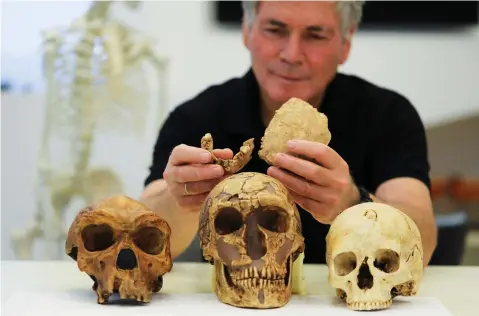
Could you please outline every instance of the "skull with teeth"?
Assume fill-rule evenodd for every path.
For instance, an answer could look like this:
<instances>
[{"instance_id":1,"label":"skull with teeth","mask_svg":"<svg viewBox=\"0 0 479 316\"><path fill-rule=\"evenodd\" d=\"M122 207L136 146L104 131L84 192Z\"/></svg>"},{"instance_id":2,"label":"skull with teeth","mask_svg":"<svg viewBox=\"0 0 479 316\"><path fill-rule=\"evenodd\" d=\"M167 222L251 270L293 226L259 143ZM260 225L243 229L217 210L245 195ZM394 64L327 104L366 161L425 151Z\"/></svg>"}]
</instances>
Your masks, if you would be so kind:
<instances>
[{"instance_id":1,"label":"skull with teeth","mask_svg":"<svg viewBox=\"0 0 479 316\"><path fill-rule=\"evenodd\" d=\"M339 215L333 222L326 238L327 248L326 258L329 271L329 284L336 289L338 296L347 301L347 306L353 310L375 310L384 309L390 306L394 297L399 296L412 296L416 294L419 288L423 273L423 251L420 233L415 223L405 214L399 210L386 204L371 202L357 205L349 208Z\"/></svg>"},{"instance_id":2,"label":"skull with teeth","mask_svg":"<svg viewBox=\"0 0 479 316\"><path fill-rule=\"evenodd\" d=\"M171 270L172 266L170 251L170 228L166 221L137 201L125 196L115 196L105 199L96 204L86 207L79 212L70 227L65 247L66 253L77 262L78 267L82 272L86 272L94 281L93 290L97 293L97 303L106 303L112 293L119 293L121 299L133 299L144 302L150 302L152 292L157 292L161 290L163 282L163 275Z\"/></svg>"},{"instance_id":3,"label":"skull with teeth","mask_svg":"<svg viewBox=\"0 0 479 316\"><path fill-rule=\"evenodd\" d=\"M291 280L293 263L304 250L304 239L301 232L301 224L299 214L295 204L285 187L276 179L260 173L246 172L230 176L218 184L208 195L201 209L199 234L204 257L215 267L215 292L220 301L233 306L255 308L268 308L281 307L288 302L292 292Z\"/></svg>"}]
</instances>

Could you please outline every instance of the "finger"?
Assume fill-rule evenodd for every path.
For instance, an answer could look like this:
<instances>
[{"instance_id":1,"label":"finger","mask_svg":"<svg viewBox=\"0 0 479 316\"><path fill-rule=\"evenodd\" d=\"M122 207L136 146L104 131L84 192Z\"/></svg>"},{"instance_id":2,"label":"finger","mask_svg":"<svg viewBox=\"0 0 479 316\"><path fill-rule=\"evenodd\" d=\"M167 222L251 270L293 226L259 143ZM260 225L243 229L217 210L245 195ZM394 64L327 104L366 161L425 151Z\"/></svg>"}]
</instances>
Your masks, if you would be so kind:
<instances>
[{"instance_id":1,"label":"finger","mask_svg":"<svg viewBox=\"0 0 479 316\"><path fill-rule=\"evenodd\" d=\"M296 157L284 153L280 153L275 156L274 164L279 168L287 170L297 175L310 180L320 185L326 185L331 182L332 178L331 171L327 169L312 162Z\"/></svg>"},{"instance_id":2,"label":"finger","mask_svg":"<svg viewBox=\"0 0 479 316\"><path fill-rule=\"evenodd\" d=\"M217 158L226 159L232 159L233 157L233 153L231 149L215 149L214 151L213 149L213 153Z\"/></svg>"},{"instance_id":3,"label":"finger","mask_svg":"<svg viewBox=\"0 0 479 316\"><path fill-rule=\"evenodd\" d=\"M332 189L328 187L318 185L309 181L300 178L290 173L279 169L275 167L269 167L267 173L271 176L277 179L287 188L291 191L293 191L298 194L307 198L332 206L337 203L339 198L339 194Z\"/></svg>"},{"instance_id":4,"label":"finger","mask_svg":"<svg viewBox=\"0 0 479 316\"><path fill-rule=\"evenodd\" d=\"M321 143L304 140L293 140L288 142L288 152L298 155L303 155L308 157L312 159L323 166L328 169L333 169L339 166L342 161L341 156L329 146Z\"/></svg>"},{"instance_id":5,"label":"finger","mask_svg":"<svg viewBox=\"0 0 479 316\"><path fill-rule=\"evenodd\" d=\"M226 177L221 177L215 179L200 181L190 182L186 182L186 187L187 191L186 193L185 187L185 183L179 183L172 185L171 190L172 194L176 196L187 195L196 195L205 193L209 193L217 184Z\"/></svg>"},{"instance_id":6,"label":"finger","mask_svg":"<svg viewBox=\"0 0 479 316\"><path fill-rule=\"evenodd\" d=\"M298 194L294 192L290 192L291 195L296 203L302 207L306 211L312 215L317 221L322 223L327 224L331 223L333 214L331 214L330 209L327 204L313 200Z\"/></svg>"},{"instance_id":7,"label":"finger","mask_svg":"<svg viewBox=\"0 0 479 316\"><path fill-rule=\"evenodd\" d=\"M183 183L207 180L218 178L224 176L224 170L221 166L213 164L209 164L207 165L189 165L172 167L168 173L168 181L171 182Z\"/></svg>"},{"instance_id":8,"label":"finger","mask_svg":"<svg viewBox=\"0 0 479 316\"><path fill-rule=\"evenodd\" d=\"M206 198L207 197L207 193L206 193L198 195L182 196L177 200L177 203L181 208L185 209L200 210L197 208L199 208Z\"/></svg>"},{"instance_id":9,"label":"finger","mask_svg":"<svg viewBox=\"0 0 479 316\"><path fill-rule=\"evenodd\" d=\"M175 147L172 152L169 159L169 163L174 166L186 164L203 164L212 162L212 158L210 153L206 150L201 148L189 146L184 144L182 144Z\"/></svg>"}]
</instances>

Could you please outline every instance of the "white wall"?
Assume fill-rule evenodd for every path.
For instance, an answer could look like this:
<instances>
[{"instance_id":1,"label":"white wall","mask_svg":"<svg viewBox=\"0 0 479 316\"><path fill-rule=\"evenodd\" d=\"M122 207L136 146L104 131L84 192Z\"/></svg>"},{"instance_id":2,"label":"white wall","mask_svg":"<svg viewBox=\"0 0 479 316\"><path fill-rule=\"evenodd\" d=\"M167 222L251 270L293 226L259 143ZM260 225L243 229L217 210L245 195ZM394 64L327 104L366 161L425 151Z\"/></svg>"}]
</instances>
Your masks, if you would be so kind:
<instances>
[{"instance_id":1,"label":"white wall","mask_svg":"<svg viewBox=\"0 0 479 316\"><path fill-rule=\"evenodd\" d=\"M42 70L40 66L42 56L41 45L42 38L40 33L46 29L60 25L68 25L72 19L79 17L82 13L88 9L89 1L26 1L14 0L2 2L1 9L2 14L1 23L1 66L2 80L6 79L11 80L17 86L23 87L28 86L33 90L38 91L42 89Z\"/></svg>"},{"instance_id":2,"label":"white wall","mask_svg":"<svg viewBox=\"0 0 479 316\"><path fill-rule=\"evenodd\" d=\"M354 41L351 57L343 70L360 75L376 83L397 90L411 99L428 126L470 113L479 111L479 26L467 31L445 34L413 33L372 33L360 32ZM209 4L205 2L182 2L146 1L137 13L127 12L121 5L116 12L132 24L157 38L159 51L170 56L169 108L197 94L208 85L224 81L230 77L242 75L248 66L248 54L242 45L240 32L233 30L220 30L213 24ZM32 216L34 208L33 184L35 179L35 163L42 123L42 111L41 94L12 101L2 98L2 234L2 259L11 259L10 236L13 230L24 228ZM39 26L62 24L70 19L59 20L64 14L51 2L46 15L45 4L25 2L3 4L3 17L16 17L2 20L2 67L7 63L9 75L15 76L23 68L21 80L32 73L32 82L37 85L41 74L36 43L34 39L38 30L24 25L23 21L27 20ZM115 163L127 184L127 192L133 196L139 195L146 172L143 157L134 154L136 149L143 151L144 155L151 155L145 149L153 145L147 143L137 144L130 142L121 148L118 143L103 146L110 152L99 152L98 161L106 161L115 149ZM133 160L136 168L128 168ZM75 11L70 10L70 16L76 16ZM12 60L21 54L22 60ZM86 8L86 3L80 4L81 8ZM3 35L11 32L9 37Z\"/></svg>"}]
</instances>

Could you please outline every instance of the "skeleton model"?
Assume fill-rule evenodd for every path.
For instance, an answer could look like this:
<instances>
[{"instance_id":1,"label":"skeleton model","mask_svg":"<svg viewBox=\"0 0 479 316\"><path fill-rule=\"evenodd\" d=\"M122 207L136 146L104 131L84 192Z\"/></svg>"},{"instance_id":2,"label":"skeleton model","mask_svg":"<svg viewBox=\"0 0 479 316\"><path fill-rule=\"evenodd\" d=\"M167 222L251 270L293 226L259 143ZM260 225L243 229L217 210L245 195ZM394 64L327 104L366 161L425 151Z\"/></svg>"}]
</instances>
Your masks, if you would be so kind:
<instances>
[{"instance_id":1,"label":"skeleton model","mask_svg":"<svg viewBox=\"0 0 479 316\"><path fill-rule=\"evenodd\" d=\"M166 100L151 100L153 94L148 89L147 75L149 69L153 69L155 79L164 84L167 62L165 58L156 55L149 40L138 38L141 34L109 17L113 1L94 1L86 14L72 23L71 27L61 30L50 30L45 32L44 51L44 67L47 85L45 122L40 145L36 190L37 200L37 210L33 225L24 231L16 233L12 238L13 246L17 258L26 259L32 258L34 239L43 239L46 245L44 250L48 259L59 259L64 257L63 247L66 236L64 220L67 208L75 199L80 199L83 205L92 203L109 195L123 193L122 184L118 176L109 168L98 167L94 168L90 167L96 133L110 131L116 127L117 132L145 131L146 117L152 117L151 112L147 113L148 103L164 105ZM165 109L157 109L157 121L152 123L156 127L160 125L165 115ZM137 8L138 2L123 2L133 8ZM159 83L154 89L162 89ZM163 99L165 95L163 90L160 94Z\"/></svg>"}]
</instances>

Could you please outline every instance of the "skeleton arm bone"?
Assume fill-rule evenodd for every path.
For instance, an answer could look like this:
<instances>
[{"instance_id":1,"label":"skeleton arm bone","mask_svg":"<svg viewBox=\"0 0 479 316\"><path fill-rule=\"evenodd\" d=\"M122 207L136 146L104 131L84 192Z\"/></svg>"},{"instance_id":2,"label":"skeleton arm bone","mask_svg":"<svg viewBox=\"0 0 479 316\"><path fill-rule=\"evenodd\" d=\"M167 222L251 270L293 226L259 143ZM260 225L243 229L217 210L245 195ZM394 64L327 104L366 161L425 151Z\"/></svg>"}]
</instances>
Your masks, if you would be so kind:
<instances>
[{"instance_id":1,"label":"skeleton arm bone","mask_svg":"<svg viewBox=\"0 0 479 316\"><path fill-rule=\"evenodd\" d=\"M121 39L122 41L121 30L120 25L113 23L109 23L102 29L105 47L108 55L109 69L109 74L114 78L121 78L123 73L124 67L124 59L122 46Z\"/></svg>"},{"instance_id":2,"label":"skeleton arm bone","mask_svg":"<svg viewBox=\"0 0 479 316\"><path fill-rule=\"evenodd\" d=\"M167 79L167 75L168 57L160 55L153 49L148 41L141 41L133 44L130 49L126 54L126 64L132 64L142 59L148 60L152 63L153 67L158 73L159 81L161 85L162 92L160 96L161 99L159 103L160 104L157 115L156 114L157 119L155 123L155 128L161 126L165 118L167 111L166 105L167 99L167 86L168 82Z\"/></svg>"}]
</instances>

